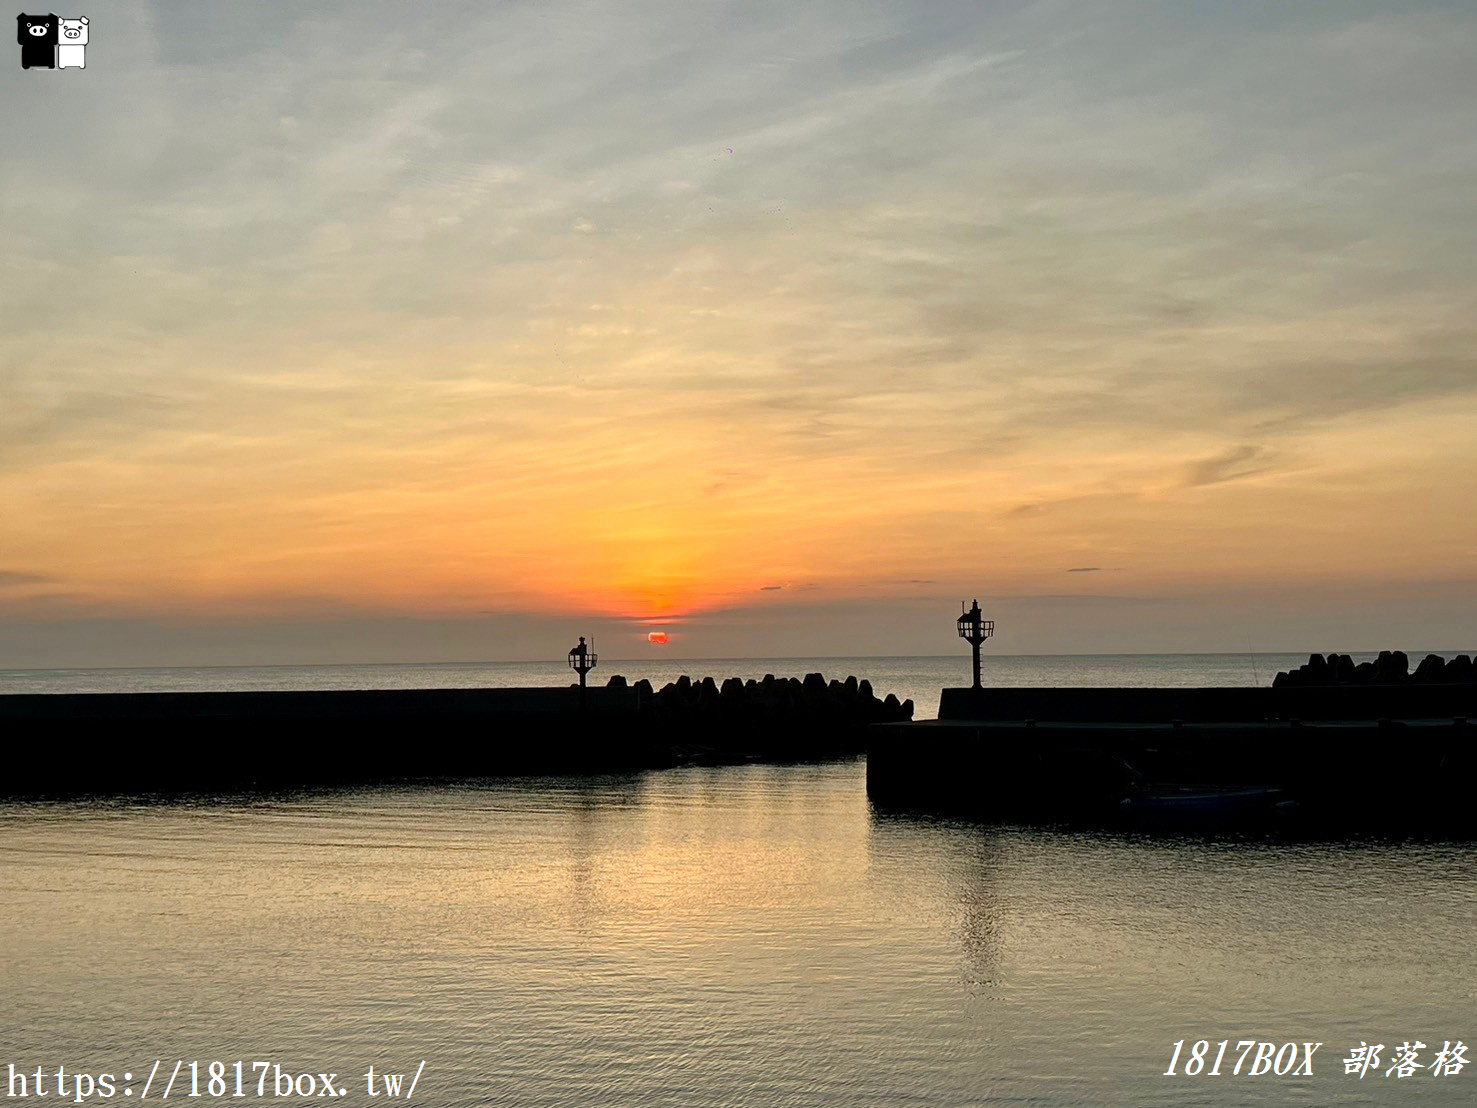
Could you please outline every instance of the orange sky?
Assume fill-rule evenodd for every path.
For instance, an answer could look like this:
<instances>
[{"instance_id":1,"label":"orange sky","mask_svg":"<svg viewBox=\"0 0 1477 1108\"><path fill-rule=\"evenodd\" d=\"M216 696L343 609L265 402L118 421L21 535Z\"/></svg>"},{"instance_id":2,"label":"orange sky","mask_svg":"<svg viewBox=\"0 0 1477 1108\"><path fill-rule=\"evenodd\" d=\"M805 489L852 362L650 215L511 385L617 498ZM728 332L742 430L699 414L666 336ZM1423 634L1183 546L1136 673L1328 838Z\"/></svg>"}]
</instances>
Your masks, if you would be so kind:
<instances>
[{"instance_id":1,"label":"orange sky","mask_svg":"<svg viewBox=\"0 0 1477 1108\"><path fill-rule=\"evenodd\" d=\"M252 662L303 654L296 628L311 622L520 620L518 633L488 630L484 658L545 653L584 620L628 627L633 650L656 621L710 654L931 652L934 640L909 626L975 595L1016 610L1021 649L1242 649L1247 630L1277 649L1378 649L1392 618L1424 645L1466 647L1476 606L1477 278L1471 117L1455 106L1477 52L1477 20L1448 8L1301 12L1277 36L1206 6L1168 12L1152 44L1108 11L1072 35L1046 11L955 11L919 24L906 6L775 27L731 5L720 36L691 14L600 24L553 42L526 13L488 13L431 62L396 50L410 16L393 8L353 29L327 68L311 32L268 54L268 27L246 11L201 18L184 31L119 13L109 66L49 76L5 71L12 159L0 169L10 240L0 366L0 664L24 665L40 628L58 658L137 661L178 627L252 625ZM373 631L364 649L394 658L394 632ZM92 649L97 622L138 628Z\"/></svg>"}]
</instances>

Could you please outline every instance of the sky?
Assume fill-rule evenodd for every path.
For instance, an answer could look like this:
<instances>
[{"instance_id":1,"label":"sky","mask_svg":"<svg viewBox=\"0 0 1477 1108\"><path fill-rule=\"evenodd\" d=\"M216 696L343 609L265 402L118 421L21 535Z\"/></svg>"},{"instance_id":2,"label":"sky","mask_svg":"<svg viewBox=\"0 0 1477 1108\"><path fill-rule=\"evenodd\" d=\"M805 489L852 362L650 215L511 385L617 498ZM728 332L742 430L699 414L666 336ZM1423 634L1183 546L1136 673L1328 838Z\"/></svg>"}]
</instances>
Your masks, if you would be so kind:
<instances>
[{"instance_id":1,"label":"sky","mask_svg":"<svg viewBox=\"0 0 1477 1108\"><path fill-rule=\"evenodd\" d=\"M979 597L1002 653L1471 649L1477 642L1477 8L1461 3L714 2L223 4L165 0L93 9L84 70L0 69L0 210L0 667L387 662L558 658L583 633L617 658L951 654L960 601Z\"/></svg>"}]
</instances>

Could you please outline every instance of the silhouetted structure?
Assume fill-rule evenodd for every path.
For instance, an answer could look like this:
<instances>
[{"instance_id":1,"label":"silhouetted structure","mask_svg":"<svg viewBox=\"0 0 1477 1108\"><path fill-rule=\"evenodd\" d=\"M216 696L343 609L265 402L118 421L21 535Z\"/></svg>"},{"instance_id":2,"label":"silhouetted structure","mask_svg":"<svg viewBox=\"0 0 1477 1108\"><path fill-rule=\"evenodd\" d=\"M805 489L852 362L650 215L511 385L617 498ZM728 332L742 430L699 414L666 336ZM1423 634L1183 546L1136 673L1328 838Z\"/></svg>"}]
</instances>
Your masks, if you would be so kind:
<instances>
[{"instance_id":1,"label":"silhouetted structure","mask_svg":"<svg viewBox=\"0 0 1477 1108\"><path fill-rule=\"evenodd\" d=\"M588 672L597 666L598 656L587 647L585 637L581 636L577 645L569 651L569 666L578 673L580 686L583 690L586 686Z\"/></svg>"},{"instance_id":2,"label":"silhouetted structure","mask_svg":"<svg viewBox=\"0 0 1477 1108\"><path fill-rule=\"evenodd\" d=\"M562 773L616 773L688 764L798 761L856 755L865 750L870 724L911 719L913 701L877 697L868 680L830 680L815 672L803 678L766 676L762 681L684 677L656 691L645 678L630 684L618 674L604 687L71 694L0 694L0 734L7 746L0 796L189 791L208 792L355 782ZM571 661L594 662L589 647L583 657L571 651Z\"/></svg>"},{"instance_id":3,"label":"silhouetted structure","mask_svg":"<svg viewBox=\"0 0 1477 1108\"><path fill-rule=\"evenodd\" d=\"M1477 668L1471 656L1463 654L1448 660L1440 655L1428 654L1411 673L1407 654L1402 651L1381 651L1376 660L1356 664L1350 656L1334 653L1327 655L1311 654L1308 662L1294 670L1278 673L1273 683L1275 688L1299 688L1366 686L1441 686L1477 684Z\"/></svg>"},{"instance_id":4,"label":"silhouetted structure","mask_svg":"<svg viewBox=\"0 0 1477 1108\"><path fill-rule=\"evenodd\" d=\"M973 688L981 689L981 661L980 648L984 641L993 635L993 620L982 620L980 607L975 599L970 610L959 617L957 624L959 636L971 644L973 657Z\"/></svg>"},{"instance_id":5,"label":"silhouetted structure","mask_svg":"<svg viewBox=\"0 0 1477 1108\"><path fill-rule=\"evenodd\" d=\"M1109 822L1144 827L1280 826L1321 833L1371 830L1477 836L1477 808L1471 804L1470 784L1477 771L1477 669L1469 656L1428 656L1411 674L1406 655L1395 650L1357 666L1347 655L1312 656L1307 665L1279 676L1273 687L1161 688L985 688L973 687L942 689L937 720L880 725L871 731L867 767L869 796L875 804L996 820ZM982 640L977 611L959 617L960 636ZM1371 770L1395 760L1400 772Z\"/></svg>"},{"instance_id":6,"label":"silhouetted structure","mask_svg":"<svg viewBox=\"0 0 1477 1108\"><path fill-rule=\"evenodd\" d=\"M707 763L803 759L839 755L864 750L870 724L910 720L915 709L911 699L900 701L893 692L879 699L868 680L829 680L817 671L800 678L766 674L762 680L731 678L719 681L710 676L695 680L685 675L655 691L644 678L633 685L642 696L642 711L652 734L666 733L674 738L674 749L683 759Z\"/></svg>"}]
</instances>

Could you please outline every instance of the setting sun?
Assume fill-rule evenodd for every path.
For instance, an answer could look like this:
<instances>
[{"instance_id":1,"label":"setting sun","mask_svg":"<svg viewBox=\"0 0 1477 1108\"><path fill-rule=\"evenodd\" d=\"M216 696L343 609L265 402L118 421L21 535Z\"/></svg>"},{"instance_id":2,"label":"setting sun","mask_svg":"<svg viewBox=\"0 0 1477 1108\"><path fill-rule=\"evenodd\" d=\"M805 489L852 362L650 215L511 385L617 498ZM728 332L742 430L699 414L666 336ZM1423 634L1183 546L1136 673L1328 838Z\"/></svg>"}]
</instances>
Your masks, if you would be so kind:
<instances>
[{"instance_id":1,"label":"setting sun","mask_svg":"<svg viewBox=\"0 0 1477 1108\"><path fill-rule=\"evenodd\" d=\"M649 642L656 645L665 645L668 641L668 634L664 631L651 631L647 637Z\"/></svg>"}]
</instances>

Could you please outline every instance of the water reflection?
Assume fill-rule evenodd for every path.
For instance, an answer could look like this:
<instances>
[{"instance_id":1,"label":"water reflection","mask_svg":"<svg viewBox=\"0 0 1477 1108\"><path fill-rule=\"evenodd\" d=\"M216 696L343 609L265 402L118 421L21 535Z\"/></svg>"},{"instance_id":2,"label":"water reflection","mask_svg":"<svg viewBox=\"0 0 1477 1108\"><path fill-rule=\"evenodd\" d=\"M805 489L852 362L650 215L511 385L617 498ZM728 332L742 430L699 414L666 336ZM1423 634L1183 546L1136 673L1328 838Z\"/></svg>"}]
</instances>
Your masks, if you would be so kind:
<instances>
[{"instance_id":1,"label":"water reflection","mask_svg":"<svg viewBox=\"0 0 1477 1108\"><path fill-rule=\"evenodd\" d=\"M973 1004L986 1004L985 1022L1010 1029L1013 1048L1033 1053L1060 1075L1108 1074L1134 1095L1119 1102L1175 1102L1149 1078L1157 1046L1177 1039L1263 1037L1283 1042L1310 1038L1328 1043L1317 1078L1270 1091L1224 1090L1230 1103L1256 1103L1261 1092L1326 1097L1336 1090L1340 1103L1376 1102L1378 1093L1325 1086L1341 1069L1334 1055L1362 1041L1442 1040L1467 1033L1474 996L1472 977L1456 953L1477 909L1477 861L1466 844L1430 842L1292 843L1143 838L1034 829L990 827L873 813L873 856L882 884L910 881L914 897L949 898L963 981ZM1451 1086L1425 1086L1400 1093L1426 1103L1450 1103ZM931 859L925 875L912 868L920 857Z\"/></svg>"},{"instance_id":2,"label":"water reflection","mask_svg":"<svg viewBox=\"0 0 1477 1108\"><path fill-rule=\"evenodd\" d=\"M1003 1098L1043 1103L1185 1103L1185 1090L1158 1079L1176 1038L1322 1039L1329 1059L1344 1040L1472 1039L1473 984L1467 958L1477 881L1470 850L1446 844L1293 844L1147 840L878 815L868 810L859 763L821 766L716 768L618 777L306 794L208 804L0 805L0 876L8 895L0 960L9 1002L0 1035L6 1058L90 1058L147 1048L150 1057L270 1052L327 1069L426 1057L436 1103L829 1105L964 1104ZM1340 1083L1331 1060L1318 1077L1280 1084L1196 1087L1204 1103L1368 1102L1370 1090ZM1441 1104L1441 1085L1401 1086L1401 1102Z\"/></svg>"},{"instance_id":3,"label":"water reflection","mask_svg":"<svg viewBox=\"0 0 1477 1108\"><path fill-rule=\"evenodd\" d=\"M604 858L610 851L612 825L618 813L634 811L640 801L646 774L630 774L617 776L545 782L515 782L512 787L523 789L561 788L567 800L570 823L567 841L568 919L576 934L587 941L598 933L600 921L609 914L602 878Z\"/></svg>"}]
</instances>

